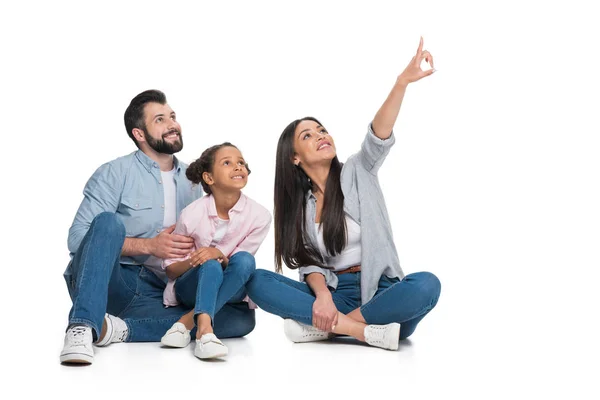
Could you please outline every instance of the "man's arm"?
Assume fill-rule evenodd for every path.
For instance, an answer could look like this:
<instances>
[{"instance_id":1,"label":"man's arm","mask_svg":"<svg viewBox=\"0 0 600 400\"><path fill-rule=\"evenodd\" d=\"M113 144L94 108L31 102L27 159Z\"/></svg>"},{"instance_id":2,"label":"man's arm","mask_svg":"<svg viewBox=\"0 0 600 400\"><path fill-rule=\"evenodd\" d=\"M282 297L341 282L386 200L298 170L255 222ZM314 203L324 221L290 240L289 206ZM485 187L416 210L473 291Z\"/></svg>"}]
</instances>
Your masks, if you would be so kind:
<instances>
[{"instance_id":1,"label":"man's arm","mask_svg":"<svg viewBox=\"0 0 600 400\"><path fill-rule=\"evenodd\" d=\"M93 220L97 215L103 212L110 212L115 213L119 205L123 181L119 177L111 164L107 163L98 168L87 182L83 192L84 197L78 209L73 222L69 230L68 243L68 248L71 253L75 253L79 247Z\"/></svg>"},{"instance_id":2,"label":"man's arm","mask_svg":"<svg viewBox=\"0 0 600 400\"><path fill-rule=\"evenodd\" d=\"M93 220L97 215L103 212L116 213L119 207L124 179L121 177L110 162L99 167L88 181L84 189L84 198L77 212L69 231L68 248L71 253L75 253L79 247ZM184 257L190 252L193 246L193 239L183 235L172 234L174 226L164 230L155 237L146 239L142 238L126 238L122 250L122 256L147 255L153 255L159 258L167 258Z\"/></svg>"}]
</instances>

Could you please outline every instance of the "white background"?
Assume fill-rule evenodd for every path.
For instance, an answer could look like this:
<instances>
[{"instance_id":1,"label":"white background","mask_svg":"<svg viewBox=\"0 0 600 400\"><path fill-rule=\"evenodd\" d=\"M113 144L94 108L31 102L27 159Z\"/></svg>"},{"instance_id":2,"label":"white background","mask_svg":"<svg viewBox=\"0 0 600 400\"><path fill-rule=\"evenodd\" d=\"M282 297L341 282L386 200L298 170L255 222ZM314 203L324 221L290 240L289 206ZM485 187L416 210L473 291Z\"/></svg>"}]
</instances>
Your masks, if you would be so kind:
<instances>
[{"instance_id":1,"label":"white background","mask_svg":"<svg viewBox=\"0 0 600 400\"><path fill-rule=\"evenodd\" d=\"M55 393L62 397L115 398L134 395L142 399L191 396L226 398L526 398L559 395L574 398L598 398L598 317L600 166L598 20L589 2L505 1L489 5L474 1L264 2L79 2L51 1L4 3L0 31L2 49L0 103L4 152L2 196L4 277L0 344L4 383L0 389L18 398ZM124 129L123 113L132 97L150 87L163 90L182 124L185 147L178 157L190 163L208 146L227 140L239 146L253 171L244 193L272 209L276 140L289 121L308 115L319 118L335 138L341 160L356 151L374 114L415 51L421 34L439 72L409 87L396 127L397 142L380 173L402 266L407 273L428 269L442 280L442 294L438 305L397 353L345 342L293 345L284 338L280 319L259 310L257 328L247 338L227 341L231 352L226 362L206 363L193 358L192 347L171 352L154 344L115 345L98 350L94 365L84 368L65 368L58 363L70 302L62 275L68 261L67 232L82 196L83 185L100 164L135 150ZM273 270L273 232L257 254L259 267Z\"/></svg>"}]
</instances>

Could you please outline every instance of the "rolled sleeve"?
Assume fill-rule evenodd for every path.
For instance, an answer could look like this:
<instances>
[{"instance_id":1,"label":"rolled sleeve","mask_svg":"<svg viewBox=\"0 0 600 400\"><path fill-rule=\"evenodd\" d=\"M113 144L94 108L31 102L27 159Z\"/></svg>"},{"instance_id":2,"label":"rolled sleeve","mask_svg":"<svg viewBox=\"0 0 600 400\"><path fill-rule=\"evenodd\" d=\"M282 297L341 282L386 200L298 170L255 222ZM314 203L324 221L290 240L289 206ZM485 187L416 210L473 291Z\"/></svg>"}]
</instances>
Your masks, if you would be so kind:
<instances>
[{"instance_id":1,"label":"rolled sleeve","mask_svg":"<svg viewBox=\"0 0 600 400\"><path fill-rule=\"evenodd\" d=\"M337 287L338 281L338 277L331 270L327 269L317 266L312 265L310 266L303 266L298 269L300 282L305 282L306 276L312 273L319 273L323 275L325 279L326 285L334 289L338 288Z\"/></svg>"},{"instance_id":2,"label":"rolled sleeve","mask_svg":"<svg viewBox=\"0 0 600 400\"><path fill-rule=\"evenodd\" d=\"M395 141L395 137L393 131L388 139L381 139L375 135L371 123L369 125L367 134L362 144L361 149L358 155L362 165L366 170L375 175L383 163Z\"/></svg>"}]
</instances>

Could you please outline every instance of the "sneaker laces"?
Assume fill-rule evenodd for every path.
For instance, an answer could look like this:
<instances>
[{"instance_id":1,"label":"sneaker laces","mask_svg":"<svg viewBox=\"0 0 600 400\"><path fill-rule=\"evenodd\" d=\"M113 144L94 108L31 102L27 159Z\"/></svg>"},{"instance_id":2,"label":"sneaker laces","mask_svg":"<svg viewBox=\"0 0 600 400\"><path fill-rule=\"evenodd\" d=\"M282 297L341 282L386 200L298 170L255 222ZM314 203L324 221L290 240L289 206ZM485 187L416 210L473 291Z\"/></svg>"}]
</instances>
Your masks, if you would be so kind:
<instances>
[{"instance_id":1,"label":"sneaker laces","mask_svg":"<svg viewBox=\"0 0 600 400\"><path fill-rule=\"evenodd\" d=\"M306 337L321 337L324 335L329 335L328 332L323 331L314 326L305 324L299 323L302 328L302 335Z\"/></svg>"},{"instance_id":2,"label":"sneaker laces","mask_svg":"<svg viewBox=\"0 0 600 400\"><path fill-rule=\"evenodd\" d=\"M121 331L115 336L113 337L112 341L113 343L120 342L124 342L128 334L128 329L124 329L126 330Z\"/></svg>"},{"instance_id":3,"label":"sneaker laces","mask_svg":"<svg viewBox=\"0 0 600 400\"><path fill-rule=\"evenodd\" d=\"M84 344L85 340L86 333L89 328L85 326L79 325L78 325L69 329L68 333L69 339L72 343L72 344L77 345Z\"/></svg>"},{"instance_id":4,"label":"sneaker laces","mask_svg":"<svg viewBox=\"0 0 600 400\"><path fill-rule=\"evenodd\" d=\"M385 326L369 325L367 330L368 334L366 338L371 342L384 343L385 334L387 333L387 326Z\"/></svg>"}]
</instances>

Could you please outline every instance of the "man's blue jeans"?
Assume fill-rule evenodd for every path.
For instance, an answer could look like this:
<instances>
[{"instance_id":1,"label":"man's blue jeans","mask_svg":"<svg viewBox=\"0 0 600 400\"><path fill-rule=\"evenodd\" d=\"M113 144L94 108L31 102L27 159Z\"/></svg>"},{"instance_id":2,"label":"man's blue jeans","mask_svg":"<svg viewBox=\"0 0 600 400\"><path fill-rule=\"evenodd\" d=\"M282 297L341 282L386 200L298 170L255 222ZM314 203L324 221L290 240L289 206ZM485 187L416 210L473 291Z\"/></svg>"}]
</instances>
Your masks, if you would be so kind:
<instances>
[{"instance_id":1,"label":"man's blue jeans","mask_svg":"<svg viewBox=\"0 0 600 400\"><path fill-rule=\"evenodd\" d=\"M200 266L192 268L178 278L175 284L175 289L178 301L188 308L194 308L195 317L201 313L207 313L214 322L215 315L228 303L241 303L246 296L246 290L245 285L250 278L255 269L255 259L250 253L242 251L235 254L231 257L227 266L224 270L219 262L215 260L209 260Z\"/></svg>"},{"instance_id":2,"label":"man's blue jeans","mask_svg":"<svg viewBox=\"0 0 600 400\"><path fill-rule=\"evenodd\" d=\"M402 280L389 278L382 276L376 293L370 301L361 306L360 283L360 272L342 274L338 276L339 282L336 290L331 289L334 303L340 313L347 314L359 307L362 314L367 324L385 324L396 322L401 324L400 339L405 339L413 333L417 325L424 317L437 303L440 293L441 286L437 277L429 272L421 272L408 275ZM248 294L259 307L266 311L284 318L290 318L308 325L312 325L312 309L315 299L315 295L306 283L296 281L279 274L259 268L253 275L247 286Z\"/></svg>"},{"instance_id":3,"label":"man's blue jeans","mask_svg":"<svg viewBox=\"0 0 600 400\"><path fill-rule=\"evenodd\" d=\"M165 308L162 303L163 293L166 284L151 271L143 266L120 264L119 259L125 236L125 227L114 213L103 212L95 217L79 248L73 257L64 275L73 305L69 314L69 324L85 324L93 329L94 341L99 337L106 311L125 320L129 330L127 341L134 342L158 342L166 331L183 315L190 311L189 307L182 306ZM214 331L220 338L239 337L251 332L255 325L255 311L249 309L246 303L227 303L214 317Z\"/></svg>"}]
</instances>

